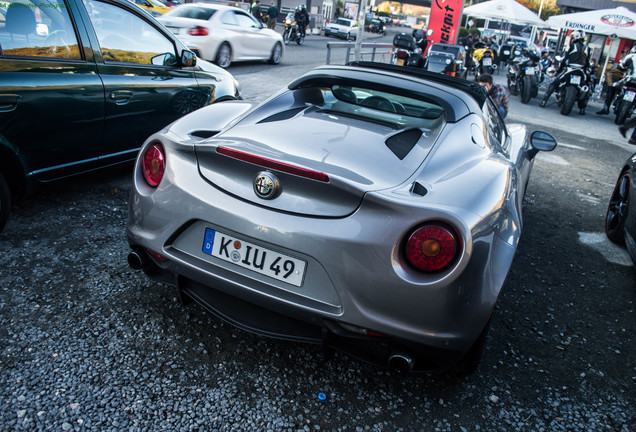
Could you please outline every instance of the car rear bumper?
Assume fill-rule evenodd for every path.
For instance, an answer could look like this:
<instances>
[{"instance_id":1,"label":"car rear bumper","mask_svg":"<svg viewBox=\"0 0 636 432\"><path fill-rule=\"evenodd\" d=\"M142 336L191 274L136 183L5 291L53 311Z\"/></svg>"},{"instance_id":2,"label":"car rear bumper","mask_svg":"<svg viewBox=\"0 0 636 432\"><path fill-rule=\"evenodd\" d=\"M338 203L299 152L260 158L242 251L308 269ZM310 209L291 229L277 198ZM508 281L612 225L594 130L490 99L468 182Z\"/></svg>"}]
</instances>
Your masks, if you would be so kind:
<instances>
[{"instance_id":1,"label":"car rear bumper","mask_svg":"<svg viewBox=\"0 0 636 432\"><path fill-rule=\"evenodd\" d=\"M488 321L512 261L514 248L485 227L470 225L488 222L479 218L467 224L443 210L402 207L370 194L354 214L341 218L313 218L272 211L228 195L213 187L200 176L191 145L169 154L170 166L157 190L148 188L137 166L131 195L127 232L129 244L137 251L150 250L160 255L161 259L147 257L154 277L178 285L182 292L216 313L243 328L272 336L324 343L322 333L329 324L354 326L362 332L382 334L382 339L370 338L380 346L385 346L384 355L397 347L413 352L439 352L444 361L459 357L470 348ZM307 262L307 272L301 286L290 285L209 255L203 252L205 229L213 229L260 246ZM449 270L436 274L421 274L403 265L402 241L423 219L447 221L460 229L466 245L459 259ZM268 327L266 317L245 323L247 318L221 311L240 299L275 314L310 324L312 336L301 336L281 330L275 331ZM435 362L423 364L422 370L439 367L443 363ZM480 233L476 239L470 231Z\"/></svg>"}]
</instances>

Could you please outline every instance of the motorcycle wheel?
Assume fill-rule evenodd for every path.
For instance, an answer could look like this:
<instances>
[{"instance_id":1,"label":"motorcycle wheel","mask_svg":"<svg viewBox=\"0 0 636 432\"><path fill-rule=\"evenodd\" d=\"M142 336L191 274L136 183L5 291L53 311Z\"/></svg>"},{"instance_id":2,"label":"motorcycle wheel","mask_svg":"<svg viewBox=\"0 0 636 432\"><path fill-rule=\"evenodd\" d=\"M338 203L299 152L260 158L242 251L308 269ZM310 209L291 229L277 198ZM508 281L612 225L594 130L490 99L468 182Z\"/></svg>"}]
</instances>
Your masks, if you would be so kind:
<instances>
[{"instance_id":1,"label":"motorcycle wheel","mask_svg":"<svg viewBox=\"0 0 636 432\"><path fill-rule=\"evenodd\" d=\"M509 74L507 77L507 86L510 94L514 96L518 95L519 93L517 86L514 82L511 78Z\"/></svg>"},{"instance_id":2,"label":"motorcycle wheel","mask_svg":"<svg viewBox=\"0 0 636 432\"><path fill-rule=\"evenodd\" d=\"M296 42L298 45L302 45L304 42L304 36L300 35L299 34L296 38Z\"/></svg>"},{"instance_id":3,"label":"motorcycle wheel","mask_svg":"<svg viewBox=\"0 0 636 432\"><path fill-rule=\"evenodd\" d=\"M578 88L569 84L565 89L565 93L562 105L561 104L560 114L567 116L570 114L577 96L578 92Z\"/></svg>"},{"instance_id":4,"label":"motorcycle wheel","mask_svg":"<svg viewBox=\"0 0 636 432\"><path fill-rule=\"evenodd\" d=\"M619 102L616 112L615 124L620 125L624 123L627 118L629 107L631 103L621 99Z\"/></svg>"},{"instance_id":5,"label":"motorcycle wheel","mask_svg":"<svg viewBox=\"0 0 636 432\"><path fill-rule=\"evenodd\" d=\"M291 32L289 28L287 30L286 28L283 34L283 40L285 45L288 45L291 40Z\"/></svg>"},{"instance_id":6,"label":"motorcycle wheel","mask_svg":"<svg viewBox=\"0 0 636 432\"><path fill-rule=\"evenodd\" d=\"M521 82L521 88L520 97L521 101L523 104L527 104L531 100L532 94L532 86L533 88L532 79L530 76L524 76Z\"/></svg>"}]
</instances>

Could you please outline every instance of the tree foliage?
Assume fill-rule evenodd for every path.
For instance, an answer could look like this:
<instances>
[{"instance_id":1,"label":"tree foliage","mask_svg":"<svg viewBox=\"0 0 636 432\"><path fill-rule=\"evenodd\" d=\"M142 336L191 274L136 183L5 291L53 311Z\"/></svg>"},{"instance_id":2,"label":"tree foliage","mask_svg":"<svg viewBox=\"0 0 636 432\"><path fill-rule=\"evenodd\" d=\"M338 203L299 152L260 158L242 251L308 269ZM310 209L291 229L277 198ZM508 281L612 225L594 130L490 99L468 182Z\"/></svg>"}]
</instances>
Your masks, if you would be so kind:
<instances>
[{"instance_id":1,"label":"tree foliage","mask_svg":"<svg viewBox=\"0 0 636 432\"><path fill-rule=\"evenodd\" d=\"M557 5L555 0L543 0L543 6L540 18L546 21L550 16L563 14L561 10ZM540 9L542 0L516 0L521 4L534 12L538 14Z\"/></svg>"}]
</instances>

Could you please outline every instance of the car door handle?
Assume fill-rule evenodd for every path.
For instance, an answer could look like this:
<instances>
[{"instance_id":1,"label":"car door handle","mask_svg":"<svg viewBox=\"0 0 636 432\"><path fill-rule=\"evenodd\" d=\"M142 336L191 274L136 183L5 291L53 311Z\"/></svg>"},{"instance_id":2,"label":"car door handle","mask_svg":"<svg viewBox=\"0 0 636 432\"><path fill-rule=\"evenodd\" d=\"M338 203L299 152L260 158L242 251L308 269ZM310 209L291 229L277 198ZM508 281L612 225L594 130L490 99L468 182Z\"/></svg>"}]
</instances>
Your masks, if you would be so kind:
<instances>
[{"instance_id":1,"label":"car door handle","mask_svg":"<svg viewBox=\"0 0 636 432\"><path fill-rule=\"evenodd\" d=\"M116 104L121 105L128 103L132 97L133 96L133 92L129 90L115 90L110 93L110 99L114 101L115 101Z\"/></svg>"},{"instance_id":2,"label":"car door handle","mask_svg":"<svg viewBox=\"0 0 636 432\"><path fill-rule=\"evenodd\" d=\"M0 94L0 112L8 112L13 111L22 100L22 96L15 94Z\"/></svg>"}]
</instances>

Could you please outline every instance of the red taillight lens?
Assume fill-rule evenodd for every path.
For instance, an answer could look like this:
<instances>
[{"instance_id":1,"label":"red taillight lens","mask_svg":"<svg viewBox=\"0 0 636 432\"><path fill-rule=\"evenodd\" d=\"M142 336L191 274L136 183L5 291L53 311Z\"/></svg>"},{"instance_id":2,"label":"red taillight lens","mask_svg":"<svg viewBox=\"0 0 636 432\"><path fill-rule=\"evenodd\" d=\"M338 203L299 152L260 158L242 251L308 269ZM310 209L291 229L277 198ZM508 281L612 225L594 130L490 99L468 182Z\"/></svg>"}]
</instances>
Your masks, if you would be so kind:
<instances>
[{"instance_id":1,"label":"red taillight lens","mask_svg":"<svg viewBox=\"0 0 636 432\"><path fill-rule=\"evenodd\" d=\"M142 159L142 168L145 179L150 186L155 187L159 185L165 171L165 154L162 145L158 143L153 143L145 149Z\"/></svg>"},{"instance_id":2,"label":"red taillight lens","mask_svg":"<svg viewBox=\"0 0 636 432\"><path fill-rule=\"evenodd\" d=\"M452 229L444 225L438 224L431 224L419 228L412 233L408 239L406 246L406 257L409 263L414 267L419 270L430 272L441 270L453 262L459 252L458 247L458 241Z\"/></svg>"},{"instance_id":3,"label":"red taillight lens","mask_svg":"<svg viewBox=\"0 0 636 432\"><path fill-rule=\"evenodd\" d=\"M195 26L197 27L190 28L188 32L190 35L197 36L204 36L209 34L208 28L200 26Z\"/></svg>"},{"instance_id":4,"label":"red taillight lens","mask_svg":"<svg viewBox=\"0 0 636 432\"><path fill-rule=\"evenodd\" d=\"M405 59L408 58L409 54L407 52L403 51L398 51L396 54L397 58L401 59Z\"/></svg>"}]
</instances>

